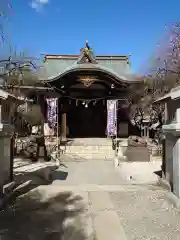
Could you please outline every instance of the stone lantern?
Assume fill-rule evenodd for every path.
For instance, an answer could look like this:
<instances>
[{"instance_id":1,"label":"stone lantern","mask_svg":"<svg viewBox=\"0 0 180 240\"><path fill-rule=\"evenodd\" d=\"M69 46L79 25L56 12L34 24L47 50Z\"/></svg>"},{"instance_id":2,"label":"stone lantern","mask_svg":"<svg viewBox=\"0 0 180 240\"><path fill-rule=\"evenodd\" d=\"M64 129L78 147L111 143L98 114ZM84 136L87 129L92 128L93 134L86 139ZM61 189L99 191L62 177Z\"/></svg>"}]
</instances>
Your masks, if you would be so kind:
<instances>
[{"instance_id":1,"label":"stone lantern","mask_svg":"<svg viewBox=\"0 0 180 240\"><path fill-rule=\"evenodd\" d=\"M162 129L165 135L164 151L163 158L163 165L164 177L168 182L174 195L180 199L180 88L178 87L173 89L172 89L170 93L167 94L163 97L157 100L155 103L164 103L165 105L165 122L163 126L162 125Z\"/></svg>"},{"instance_id":2,"label":"stone lantern","mask_svg":"<svg viewBox=\"0 0 180 240\"><path fill-rule=\"evenodd\" d=\"M1 89L0 90L0 151L1 155L0 162L0 193L4 192L3 188L7 185L11 185L10 184L13 180L13 145L12 136L14 132L14 127L12 123L12 119L15 109L22 101L13 95Z\"/></svg>"}]
</instances>

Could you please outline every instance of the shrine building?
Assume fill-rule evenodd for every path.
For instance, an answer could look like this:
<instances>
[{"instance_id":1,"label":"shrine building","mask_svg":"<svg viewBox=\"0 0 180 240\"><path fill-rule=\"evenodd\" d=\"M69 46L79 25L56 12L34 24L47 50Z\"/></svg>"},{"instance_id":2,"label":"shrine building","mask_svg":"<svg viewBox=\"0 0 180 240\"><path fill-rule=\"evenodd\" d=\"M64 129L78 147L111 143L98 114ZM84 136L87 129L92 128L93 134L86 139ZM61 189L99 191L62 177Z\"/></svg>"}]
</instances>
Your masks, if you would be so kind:
<instances>
[{"instance_id":1,"label":"shrine building","mask_svg":"<svg viewBox=\"0 0 180 240\"><path fill-rule=\"evenodd\" d=\"M61 125L61 135L64 137L68 136L72 138L87 137L107 137L107 120L108 116L107 107L107 102L110 100L117 100L117 137L126 137L132 133L132 128L129 118L129 108L128 99L129 95L134 93L138 87L139 83L135 78L131 71L130 61L128 56L107 56L103 55L99 56L95 56L87 41L86 42L85 47L81 49L79 55L55 55L47 54L44 58L44 62L39 75L40 80L45 82L46 87L51 88L58 94L58 110L59 122Z\"/></svg>"}]
</instances>

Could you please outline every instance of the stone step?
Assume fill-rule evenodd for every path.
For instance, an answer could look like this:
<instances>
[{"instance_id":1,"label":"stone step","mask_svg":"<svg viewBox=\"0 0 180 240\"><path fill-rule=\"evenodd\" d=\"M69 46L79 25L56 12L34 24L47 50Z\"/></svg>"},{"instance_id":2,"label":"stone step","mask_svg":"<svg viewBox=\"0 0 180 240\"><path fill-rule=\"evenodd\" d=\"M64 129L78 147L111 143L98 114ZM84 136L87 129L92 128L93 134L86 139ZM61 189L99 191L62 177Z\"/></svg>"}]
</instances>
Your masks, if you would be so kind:
<instances>
[{"instance_id":1,"label":"stone step","mask_svg":"<svg viewBox=\"0 0 180 240\"><path fill-rule=\"evenodd\" d=\"M101 146L112 146L112 140L107 138L75 138L71 140L69 140L69 143L68 141L67 145L80 146L98 146L96 145Z\"/></svg>"},{"instance_id":2,"label":"stone step","mask_svg":"<svg viewBox=\"0 0 180 240\"><path fill-rule=\"evenodd\" d=\"M64 153L73 154L114 154L116 153L112 150L86 150L79 149L75 150L64 150Z\"/></svg>"},{"instance_id":3,"label":"stone step","mask_svg":"<svg viewBox=\"0 0 180 240\"><path fill-rule=\"evenodd\" d=\"M69 146L67 147L63 147L65 148L61 147L61 149L65 152L63 153L74 154L91 154L108 155L114 155L114 152L111 146L102 146L104 147L96 146L89 146L85 147L75 146Z\"/></svg>"},{"instance_id":4,"label":"stone step","mask_svg":"<svg viewBox=\"0 0 180 240\"><path fill-rule=\"evenodd\" d=\"M109 153L109 155L95 154L64 154L64 156L66 156L72 159L74 158L75 159L114 159L114 155L110 155Z\"/></svg>"},{"instance_id":5,"label":"stone step","mask_svg":"<svg viewBox=\"0 0 180 240\"><path fill-rule=\"evenodd\" d=\"M98 153L102 153L105 152L103 153L107 152L105 153L112 152L113 152L113 149L104 148L103 150L103 148L99 149L96 148L94 149L78 148L67 148L63 150L66 152L78 152L89 153L87 152L92 153L96 153L94 152Z\"/></svg>"},{"instance_id":6,"label":"stone step","mask_svg":"<svg viewBox=\"0 0 180 240\"><path fill-rule=\"evenodd\" d=\"M83 155L81 156L88 155L98 155L102 156L100 155L105 156L110 156L108 155L112 156L115 156L115 154L112 150L112 152L80 152L82 151L76 152L66 152L65 150L64 154L73 155Z\"/></svg>"},{"instance_id":7,"label":"stone step","mask_svg":"<svg viewBox=\"0 0 180 240\"><path fill-rule=\"evenodd\" d=\"M114 150L111 148L76 148L72 147L74 148L61 148L62 150L67 151L74 152L72 151L76 152L79 151L88 152L92 152L97 151L95 152L100 151L98 152L102 151L101 152L105 151L109 152Z\"/></svg>"},{"instance_id":8,"label":"stone step","mask_svg":"<svg viewBox=\"0 0 180 240\"><path fill-rule=\"evenodd\" d=\"M62 155L61 160L62 162L73 161L73 162L76 161L92 160L102 160L105 161L103 160L113 161L111 160L115 157L113 155L109 155L95 154L68 154L66 153Z\"/></svg>"},{"instance_id":9,"label":"stone step","mask_svg":"<svg viewBox=\"0 0 180 240\"><path fill-rule=\"evenodd\" d=\"M68 146L69 145L65 146L63 146L67 149L71 149L69 148L74 149L78 149L76 148L85 149L108 149L106 148L111 149L112 149L112 146L110 145L100 145L102 146L98 145L94 146L90 145L78 146L74 145Z\"/></svg>"}]
</instances>

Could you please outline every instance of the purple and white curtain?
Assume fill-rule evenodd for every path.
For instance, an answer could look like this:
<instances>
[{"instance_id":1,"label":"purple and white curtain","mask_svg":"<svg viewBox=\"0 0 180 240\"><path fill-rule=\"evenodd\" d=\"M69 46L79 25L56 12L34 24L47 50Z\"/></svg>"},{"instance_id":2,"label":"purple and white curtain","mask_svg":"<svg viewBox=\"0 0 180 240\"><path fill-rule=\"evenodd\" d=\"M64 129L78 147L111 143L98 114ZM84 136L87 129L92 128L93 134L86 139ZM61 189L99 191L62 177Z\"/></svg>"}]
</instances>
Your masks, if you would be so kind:
<instances>
[{"instance_id":1,"label":"purple and white curtain","mask_svg":"<svg viewBox=\"0 0 180 240\"><path fill-rule=\"evenodd\" d=\"M57 120L57 116L58 118L57 114L58 114L57 112L58 98L49 98L45 100L47 101L47 121L48 125L50 128L54 128L56 126Z\"/></svg>"},{"instance_id":2,"label":"purple and white curtain","mask_svg":"<svg viewBox=\"0 0 180 240\"><path fill-rule=\"evenodd\" d=\"M107 136L116 136L117 132L117 128L116 124L117 120L117 104L118 100L107 100Z\"/></svg>"}]
</instances>

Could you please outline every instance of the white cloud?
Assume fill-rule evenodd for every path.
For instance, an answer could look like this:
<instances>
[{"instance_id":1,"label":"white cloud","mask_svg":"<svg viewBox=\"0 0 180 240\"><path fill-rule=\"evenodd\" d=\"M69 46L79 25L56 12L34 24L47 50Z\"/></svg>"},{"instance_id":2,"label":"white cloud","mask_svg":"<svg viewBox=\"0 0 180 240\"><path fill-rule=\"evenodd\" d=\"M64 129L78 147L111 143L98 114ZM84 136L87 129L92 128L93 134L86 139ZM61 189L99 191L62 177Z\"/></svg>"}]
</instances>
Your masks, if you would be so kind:
<instances>
[{"instance_id":1,"label":"white cloud","mask_svg":"<svg viewBox=\"0 0 180 240\"><path fill-rule=\"evenodd\" d=\"M42 9L43 5L50 3L49 2L49 0L32 0L30 3L30 7L34 9L38 12Z\"/></svg>"},{"instance_id":2,"label":"white cloud","mask_svg":"<svg viewBox=\"0 0 180 240\"><path fill-rule=\"evenodd\" d=\"M39 0L38 2L41 4L46 4L50 1L48 0Z\"/></svg>"}]
</instances>

